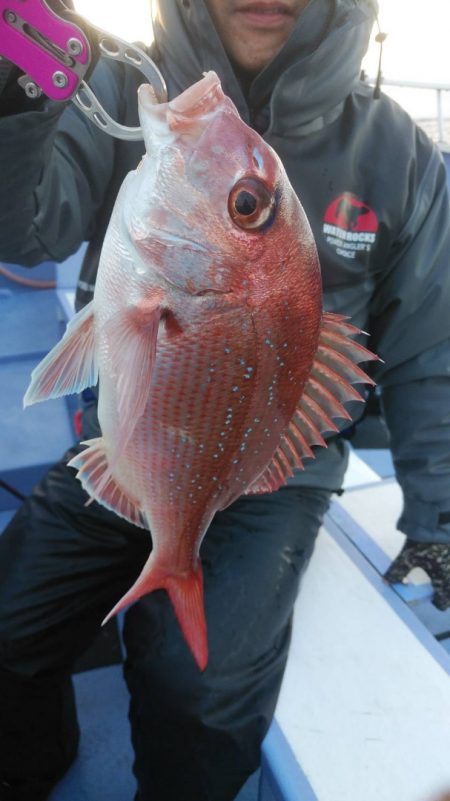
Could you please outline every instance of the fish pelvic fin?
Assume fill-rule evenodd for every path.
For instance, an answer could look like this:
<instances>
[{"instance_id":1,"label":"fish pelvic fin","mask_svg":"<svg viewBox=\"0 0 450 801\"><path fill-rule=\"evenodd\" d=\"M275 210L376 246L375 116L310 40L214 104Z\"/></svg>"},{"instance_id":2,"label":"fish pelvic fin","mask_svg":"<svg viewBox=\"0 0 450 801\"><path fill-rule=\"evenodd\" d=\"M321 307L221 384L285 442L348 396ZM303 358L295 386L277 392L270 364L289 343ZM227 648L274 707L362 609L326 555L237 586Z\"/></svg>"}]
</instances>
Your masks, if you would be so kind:
<instances>
[{"instance_id":1,"label":"fish pelvic fin","mask_svg":"<svg viewBox=\"0 0 450 801\"><path fill-rule=\"evenodd\" d=\"M355 363L363 361L379 360L379 357L355 341L351 337L363 333L356 327L348 323L344 316L331 313L323 313L318 346L308 379L297 407L288 427L283 434L279 445L266 469L246 490L246 494L259 494L273 491L286 484L288 478L293 476L294 468L304 469L303 461L304 457L315 458L311 446L327 446L322 434L327 431L338 432L338 428L332 418L352 419L343 403L347 401L365 401L363 397L351 384L356 383L365 383L373 386L375 382Z\"/></svg>"},{"instance_id":2,"label":"fish pelvic fin","mask_svg":"<svg viewBox=\"0 0 450 801\"><path fill-rule=\"evenodd\" d=\"M103 621L102 626L113 616L130 604L156 589L165 589L169 596L177 619L187 644L191 651L197 665L201 671L205 670L208 660L207 628L204 609L203 592L203 575L200 561L188 572L178 574L170 573L158 566L157 558L152 553L137 580L124 596L118 602Z\"/></svg>"},{"instance_id":3,"label":"fish pelvic fin","mask_svg":"<svg viewBox=\"0 0 450 801\"><path fill-rule=\"evenodd\" d=\"M112 475L107 456L104 440L100 437L81 443L88 446L87 449L78 454L68 462L68 466L77 469L77 477L90 497L89 503L95 500L108 509L136 526L147 528L145 517L139 506L138 501L125 492Z\"/></svg>"},{"instance_id":4,"label":"fish pelvic fin","mask_svg":"<svg viewBox=\"0 0 450 801\"><path fill-rule=\"evenodd\" d=\"M31 381L23 400L24 407L40 401L80 392L89 387L96 385L98 378L98 368L96 352L93 300L77 313L69 323L63 337L32 372Z\"/></svg>"}]
</instances>

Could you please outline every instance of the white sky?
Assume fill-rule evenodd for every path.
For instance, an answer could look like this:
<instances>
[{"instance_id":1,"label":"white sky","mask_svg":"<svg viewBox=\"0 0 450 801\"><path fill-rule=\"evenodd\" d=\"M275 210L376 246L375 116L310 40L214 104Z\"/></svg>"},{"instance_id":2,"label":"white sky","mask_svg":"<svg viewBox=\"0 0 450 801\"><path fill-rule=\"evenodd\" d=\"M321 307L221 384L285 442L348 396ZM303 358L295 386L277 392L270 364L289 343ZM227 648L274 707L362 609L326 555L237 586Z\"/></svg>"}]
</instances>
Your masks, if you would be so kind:
<instances>
[{"instance_id":1,"label":"white sky","mask_svg":"<svg viewBox=\"0 0 450 801\"><path fill-rule=\"evenodd\" d=\"M379 16L380 28L389 34L383 46L382 68L385 79L438 83L450 85L450 58L449 54L450 20L450 0L379 0L380 11ZM407 89L402 90L384 87L386 91L402 103L414 117L433 117L436 112L436 93L431 91ZM369 75L375 75L378 63L379 45L375 42L376 26L372 35L371 44L364 65ZM450 92L444 92L443 97L443 105L445 116L450 119Z\"/></svg>"},{"instance_id":2,"label":"white sky","mask_svg":"<svg viewBox=\"0 0 450 801\"><path fill-rule=\"evenodd\" d=\"M450 0L384 0L380 0L380 27L389 34L383 49L383 73L385 78L450 84ZM130 41L137 40L149 43L151 39L150 0L129 0L113 3L109 0L75 0L76 7L79 12L106 30ZM434 116L436 106L435 93L408 89L400 91L388 89L389 93L395 96L414 116ZM378 46L374 40L376 30L374 29L371 45L364 65L370 75L375 74L377 66ZM450 118L450 92L445 92L444 108L446 116Z\"/></svg>"}]
</instances>

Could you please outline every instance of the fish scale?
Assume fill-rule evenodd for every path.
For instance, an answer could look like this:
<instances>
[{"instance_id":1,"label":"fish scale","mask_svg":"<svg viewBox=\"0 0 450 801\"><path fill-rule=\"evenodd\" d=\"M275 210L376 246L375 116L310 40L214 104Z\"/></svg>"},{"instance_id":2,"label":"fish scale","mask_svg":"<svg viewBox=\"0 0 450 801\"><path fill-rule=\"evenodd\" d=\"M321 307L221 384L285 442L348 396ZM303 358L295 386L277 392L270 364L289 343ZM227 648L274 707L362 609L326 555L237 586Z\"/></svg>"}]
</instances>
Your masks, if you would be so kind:
<instances>
[{"instance_id":1,"label":"fish scale","mask_svg":"<svg viewBox=\"0 0 450 801\"><path fill-rule=\"evenodd\" d=\"M214 73L207 73L199 82L168 103L156 105L148 86L139 88L139 113L148 156L124 180L115 204L102 251L93 301L74 317L63 338L33 372L25 404L78 391L99 382L98 413L102 434L69 462L89 496L152 535L152 550L142 572L106 618L155 589L167 590L182 631L200 670L207 665L208 653L200 548L214 514L244 494L275 491L325 442L321 432L338 430L332 418L348 416L344 401L361 397L351 384L371 381L354 363L376 357L351 338L360 333L342 317L322 312L320 267L312 234L303 210L274 151L242 121Z\"/></svg>"}]
</instances>

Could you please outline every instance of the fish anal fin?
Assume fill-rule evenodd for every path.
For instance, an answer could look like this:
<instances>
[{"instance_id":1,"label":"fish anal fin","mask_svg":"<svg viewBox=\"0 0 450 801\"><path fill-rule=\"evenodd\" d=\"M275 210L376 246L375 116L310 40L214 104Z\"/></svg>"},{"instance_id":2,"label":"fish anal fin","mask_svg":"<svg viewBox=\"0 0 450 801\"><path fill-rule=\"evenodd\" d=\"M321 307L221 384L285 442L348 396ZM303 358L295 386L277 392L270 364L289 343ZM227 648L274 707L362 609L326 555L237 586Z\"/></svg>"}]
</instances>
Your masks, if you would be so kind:
<instances>
[{"instance_id":1,"label":"fish anal fin","mask_svg":"<svg viewBox=\"0 0 450 801\"><path fill-rule=\"evenodd\" d=\"M103 623L107 622L111 617L127 606L155 589L165 589L169 596L177 619L185 639L200 670L204 670L208 661L207 629L204 609L203 592L203 575L200 561L188 571L181 573L172 573L163 568L159 567L157 557L152 553L137 580L106 617Z\"/></svg>"},{"instance_id":2,"label":"fish anal fin","mask_svg":"<svg viewBox=\"0 0 450 801\"><path fill-rule=\"evenodd\" d=\"M106 452L103 437L81 443L88 446L85 450L75 456L68 462L68 466L77 469L77 477L92 500L96 500L105 507L139 527L146 528L146 521L137 501L124 491L112 476Z\"/></svg>"},{"instance_id":3,"label":"fish anal fin","mask_svg":"<svg viewBox=\"0 0 450 801\"><path fill-rule=\"evenodd\" d=\"M96 384L98 379L98 369L96 351L93 300L80 311L70 321L62 338L32 372L31 381L23 400L24 407L37 402L79 392Z\"/></svg>"}]
</instances>

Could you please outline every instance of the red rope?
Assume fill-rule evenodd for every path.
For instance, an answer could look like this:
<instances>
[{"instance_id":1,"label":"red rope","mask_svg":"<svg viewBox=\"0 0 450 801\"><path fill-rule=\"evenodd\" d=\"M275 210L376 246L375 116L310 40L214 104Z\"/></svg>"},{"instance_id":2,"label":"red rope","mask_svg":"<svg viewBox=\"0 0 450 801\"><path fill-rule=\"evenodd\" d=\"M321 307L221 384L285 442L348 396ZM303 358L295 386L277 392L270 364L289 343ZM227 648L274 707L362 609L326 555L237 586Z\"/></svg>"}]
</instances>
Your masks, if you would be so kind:
<instances>
[{"instance_id":1,"label":"red rope","mask_svg":"<svg viewBox=\"0 0 450 801\"><path fill-rule=\"evenodd\" d=\"M2 265L0 265L0 274L12 281L21 285L38 289L51 289L56 287L57 285L55 280L31 279L20 276L9 270Z\"/></svg>"}]
</instances>

